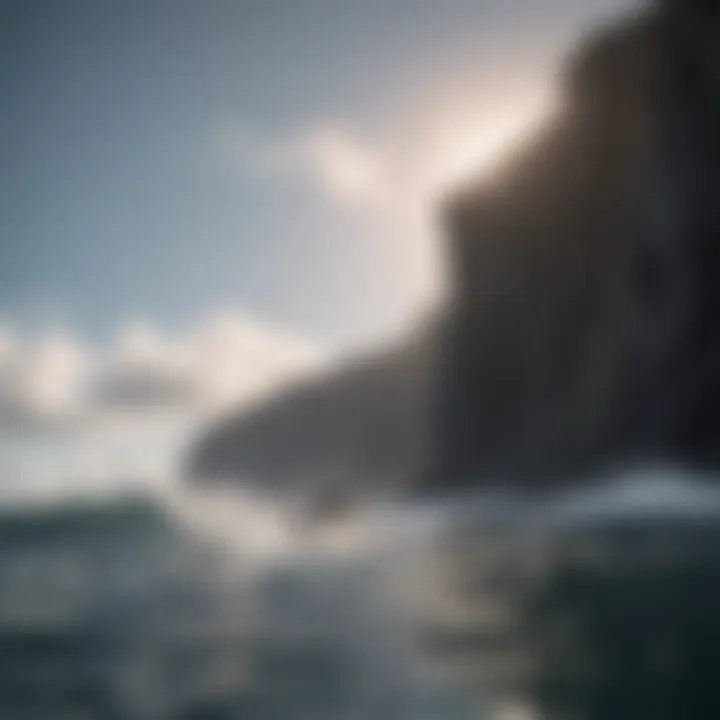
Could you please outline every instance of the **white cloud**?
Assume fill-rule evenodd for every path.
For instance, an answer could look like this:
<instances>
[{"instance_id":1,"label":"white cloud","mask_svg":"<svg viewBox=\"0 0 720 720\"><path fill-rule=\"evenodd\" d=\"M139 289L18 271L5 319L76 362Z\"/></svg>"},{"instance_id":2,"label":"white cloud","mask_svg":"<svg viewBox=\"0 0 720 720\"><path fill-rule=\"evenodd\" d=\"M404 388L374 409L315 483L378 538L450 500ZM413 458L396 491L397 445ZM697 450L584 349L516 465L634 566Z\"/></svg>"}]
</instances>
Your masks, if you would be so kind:
<instances>
[{"instance_id":1,"label":"white cloud","mask_svg":"<svg viewBox=\"0 0 720 720\"><path fill-rule=\"evenodd\" d=\"M189 371L186 348L177 340L164 336L147 322L131 321L120 328L112 345L104 354L103 361L96 367L90 394L96 410L112 411L129 410L141 411L180 409L190 406L196 399L195 381Z\"/></svg>"},{"instance_id":2,"label":"white cloud","mask_svg":"<svg viewBox=\"0 0 720 720\"><path fill-rule=\"evenodd\" d=\"M28 348L23 361L18 388L27 403L42 413L66 413L74 411L83 400L83 384L87 373L90 359L87 351L80 343L64 332L53 332L39 340L35 345Z\"/></svg>"},{"instance_id":3,"label":"white cloud","mask_svg":"<svg viewBox=\"0 0 720 720\"><path fill-rule=\"evenodd\" d=\"M89 351L67 332L54 330L40 337L24 342L17 341L7 330L0 330L0 424L6 428L18 427L26 430L35 426L45 429L65 426L76 419L85 401L83 395L91 361Z\"/></svg>"},{"instance_id":4,"label":"white cloud","mask_svg":"<svg viewBox=\"0 0 720 720\"><path fill-rule=\"evenodd\" d=\"M389 189L388 184L391 173L386 157L370 144L362 141L344 129L328 125L320 127L298 138L295 144L295 153L297 157L321 183L323 188L329 193L344 201L366 204L375 204L382 201Z\"/></svg>"},{"instance_id":5,"label":"white cloud","mask_svg":"<svg viewBox=\"0 0 720 720\"><path fill-rule=\"evenodd\" d=\"M92 347L65 332L54 331L32 338L18 337L0 325L0 478L5 496L30 499L122 490L141 481L162 485L172 481L186 444L202 424L229 405L241 406L322 364L323 354L311 345L281 330L255 321L240 313L225 311L209 316L176 335L165 334L145 322L129 322L118 329L115 339L106 347Z\"/></svg>"},{"instance_id":6,"label":"white cloud","mask_svg":"<svg viewBox=\"0 0 720 720\"><path fill-rule=\"evenodd\" d=\"M170 340L162 335L160 331L147 322L135 320L127 323L119 329L111 351L117 363L140 364L146 363L166 365L176 363L180 358L181 349L177 344L173 345Z\"/></svg>"},{"instance_id":7,"label":"white cloud","mask_svg":"<svg viewBox=\"0 0 720 720\"><path fill-rule=\"evenodd\" d=\"M303 182L310 181L321 192L349 206L372 206L386 200L391 169L386 156L380 149L342 125L325 123L297 131L283 137L270 137L238 123L229 123L216 130L213 144L223 161L228 162L232 168L266 175L296 177Z\"/></svg>"},{"instance_id":8,"label":"white cloud","mask_svg":"<svg viewBox=\"0 0 720 720\"><path fill-rule=\"evenodd\" d=\"M250 400L316 365L322 355L309 344L237 313L222 312L202 320L196 326L174 336L164 335L145 322L130 322L119 329L114 342L107 348L91 348L66 332L53 331L30 340L18 340L7 330L0 327L0 419L4 428L30 431L34 428L47 430L54 426L102 421L117 413L131 414L133 422L157 411L173 411L197 416L212 412L226 405Z\"/></svg>"},{"instance_id":9,"label":"white cloud","mask_svg":"<svg viewBox=\"0 0 720 720\"><path fill-rule=\"evenodd\" d=\"M189 359L192 373L198 384L200 397L210 406L221 405L244 400L248 401L260 394L271 390L285 380L316 365L320 360L321 354L308 343L234 313L220 313L198 324L191 337L192 352Z\"/></svg>"}]
</instances>

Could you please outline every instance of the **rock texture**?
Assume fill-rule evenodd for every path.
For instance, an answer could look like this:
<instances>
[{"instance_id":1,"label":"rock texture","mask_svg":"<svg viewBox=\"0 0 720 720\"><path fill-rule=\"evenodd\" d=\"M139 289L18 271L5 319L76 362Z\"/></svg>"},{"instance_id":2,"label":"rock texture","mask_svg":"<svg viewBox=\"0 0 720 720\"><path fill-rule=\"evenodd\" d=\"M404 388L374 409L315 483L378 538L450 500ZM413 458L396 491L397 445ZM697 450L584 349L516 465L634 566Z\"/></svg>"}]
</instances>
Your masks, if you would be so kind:
<instances>
[{"instance_id":1,"label":"rock texture","mask_svg":"<svg viewBox=\"0 0 720 720\"><path fill-rule=\"evenodd\" d=\"M234 414L213 426L190 452L187 474L195 482L238 482L267 495L295 500L314 513L327 514L370 497L375 499L397 489L402 480L418 476L427 462L429 422L428 405L433 374L433 341L436 331L432 329L418 334L393 347L341 363L321 375L297 383L249 411Z\"/></svg>"},{"instance_id":2,"label":"rock texture","mask_svg":"<svg viewBox=\"0 0 720 720\"><path fill-rule=\"evenodd\" d=\"M191 476L239 478L265 488L304 488L316 497L363 495L381 487L433 494L471 486L512 486L536 492L593 477L613 466L646 461L666 461L711 468L717 464L720 337L715 320L720 316L720 206L717 195L720 184L720 42L720 17L716 2L667 0L585 39L567 61L562 77L562 99L554 116L494 173L455 191L443 208L452 273L450 299L423 338L317 379L214 428L198 444L189 464Z\"/></svg>"},{"instance_id":3,"label":"rock texture","mask_svg":"<svg viewBox=\"0 0 720 720\"><path fill-rule=\"evenodd\" d=\"M720 106L708 58L700 55L688 31L700 10L679 6L662 8L601 32L584 44L568 69L564 105L545 130L519 151L495 178L466 188L448 203L446 214L456 273L440 372L437 431L441 437L435 470L440 482L476 483L480 477L541 487L633 460L673 460L695 464L715 463L718 432L715 357L718 347L717 243L720 227L715 196L720 163L716 118Z\"/></svg>"}]
</instances>

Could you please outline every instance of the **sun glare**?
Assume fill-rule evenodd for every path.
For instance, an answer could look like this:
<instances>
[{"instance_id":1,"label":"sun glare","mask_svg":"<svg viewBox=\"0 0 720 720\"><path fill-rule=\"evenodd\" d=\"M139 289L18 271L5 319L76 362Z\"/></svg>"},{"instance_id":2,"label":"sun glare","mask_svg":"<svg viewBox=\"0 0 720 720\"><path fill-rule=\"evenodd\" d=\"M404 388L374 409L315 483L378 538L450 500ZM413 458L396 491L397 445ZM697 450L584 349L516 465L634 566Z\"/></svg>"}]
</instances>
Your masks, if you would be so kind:
<instances>
[{"instance_id":1,"label":"sun glare","mask_svg":"<svg viewBox=\"0 0 720 720\"><path fill-rule=\"evenodd\" d=\"M397 169L399 180L388 192L404 225L400 235L404 237L403 276L413 276L417 295L434 302L445 287L444 267L445 261L442 243L438 238L437 211L438 200L472 178L485 178L492 183L492 173L515 144L532 132L554 107L554 97L541 82L527 84L524 90L488 93L478 101L467 100L473 93L459 93L427 105L433 109L405 140Z\"/></svg>"},{"instance_id":2,"label":"sun glare","mask_svg":"<svg viewBox=\"0 0 720 720\"><path fill-rule=\"evenodd\" d=\"M449 107L435 125L433 149L428 160L428 189L431 193L444 192L476 176L491 175L493 168L497 166L510 148L532 131L553 106L546 95L535 97L521 97L510 103L498 104L496 108L477 108Z\"/></svg>"}]
</instances>

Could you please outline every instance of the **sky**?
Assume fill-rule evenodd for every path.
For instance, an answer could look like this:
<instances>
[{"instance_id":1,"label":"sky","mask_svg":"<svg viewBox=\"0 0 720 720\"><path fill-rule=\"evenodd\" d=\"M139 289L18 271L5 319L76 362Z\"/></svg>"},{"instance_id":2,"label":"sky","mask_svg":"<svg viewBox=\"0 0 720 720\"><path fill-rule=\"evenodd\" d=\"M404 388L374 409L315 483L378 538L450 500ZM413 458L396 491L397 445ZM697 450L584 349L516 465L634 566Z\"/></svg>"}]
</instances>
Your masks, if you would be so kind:
<instances>
[{"instance_id":1,"label":"sky","mask_svg":"<svg viewBox=\"0 0 720 720\"><path fill-rule=\"evenodd\" d=\"M628 0L158 0L0 0L0 449L0 458L15 457L13 469L42 461L48 447L69 447L48 428L75 426L77 415L109 414L108 407L207 406L209 397L233 401L330 354L390 335L413 320L435 299L442 282L441 244L432 221L436 198L472 170L486 168L551 107L557 61L587 27L629 5ZM39 427L43 441L27 450ZM224 378L209 391L208 376Z\"/></svg>"}]
</instances>

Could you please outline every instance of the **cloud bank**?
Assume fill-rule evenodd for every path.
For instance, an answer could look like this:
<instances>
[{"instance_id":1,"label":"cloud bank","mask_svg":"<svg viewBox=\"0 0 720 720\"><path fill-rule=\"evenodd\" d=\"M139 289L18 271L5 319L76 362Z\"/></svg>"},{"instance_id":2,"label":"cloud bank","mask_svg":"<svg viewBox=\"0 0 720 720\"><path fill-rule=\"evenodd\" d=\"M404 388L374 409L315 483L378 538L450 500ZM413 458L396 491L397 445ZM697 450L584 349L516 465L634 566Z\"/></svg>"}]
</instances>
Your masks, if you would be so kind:
<instances>
[{"instance_id":1,"label":"cloud bank","mask_svg":"<svg viewBox=\"0 0 720 720\"><path fill-rule=\"evenodd\" d=\"M0 328L0 422L5 430L14 428L26 431L78 424L114 413L133 413L139 415L161 411L181 411L201 414L214 412L227 405L249 401L318 364L322 354L306 342L237 313L223 312L210 316L185 331L174 335L164 334L145 322L126 323L107 347L94 347L65 330L52 330L31 338L18 336L8 328Z\"/></svg>"},{"instance_id":2,"label":"cloud bank","mask_svg":"<svg viewBox=\"0 0 720 720\"><path fill-rule=\"evenodd\" d=\"M105 491L122 481L126 484L141 481L173 482L177 463L190 436L216 415L273 394L292 381L325 365L324 354L310 343L235 311L210 314L182 332L165 333L146 322L126 322L106 345L91 344L67 330L55 329L32 336L19 334L0 324L0 479L6 499Z\"/></svg>"}]
</instances>

